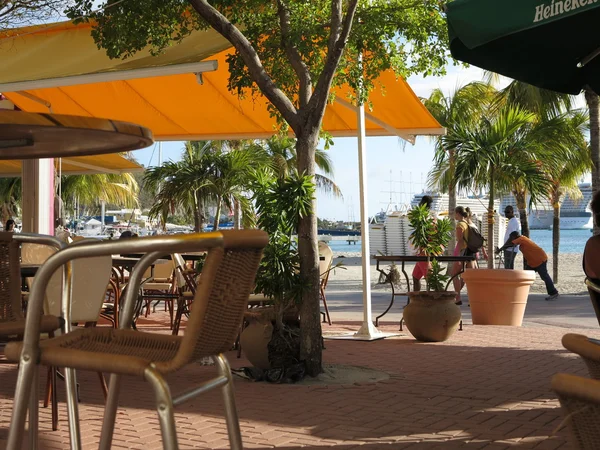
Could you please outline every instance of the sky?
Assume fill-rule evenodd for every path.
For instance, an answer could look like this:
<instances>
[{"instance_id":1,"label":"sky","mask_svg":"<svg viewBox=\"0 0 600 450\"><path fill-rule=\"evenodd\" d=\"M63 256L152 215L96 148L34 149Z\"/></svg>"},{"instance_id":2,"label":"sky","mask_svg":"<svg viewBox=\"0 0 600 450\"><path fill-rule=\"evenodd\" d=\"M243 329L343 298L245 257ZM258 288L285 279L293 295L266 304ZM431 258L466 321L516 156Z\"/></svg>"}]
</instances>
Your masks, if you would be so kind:
<instances>
[{"instance_id":1,"label":"sky","mask_svg":"<svg viewBox=\"0 0 600 450\"><path fill-rule=\"evenodd\" d=\"M400 205L409 203L415 193L419 193L426 188L427 174L431 168L434 151L434 141L427 137L418 137L414 145L405 142L397 137L368 137L366 141L367 151L367 214L371 216L388 207L391 198L392 205ZM334 180L344 194L342 200L321 192L317 192L317 214L320 219L351 221L360 221L358 174L358 154L356 138L338 138L328 152L333 162L334 172ZM447 74L442 77L410 77L407 81L418 97L428 97L433 89L440 88L448 95L458 87L473 81L483 80L483 71L475 67L465 67L448 65ZM133 154L142 165L151 166L158 164L158 149L156 145L147 149L137 151ZM162 160L179 160L183 142L163 142L162 147Z\"/></svg>"}]
</instances>

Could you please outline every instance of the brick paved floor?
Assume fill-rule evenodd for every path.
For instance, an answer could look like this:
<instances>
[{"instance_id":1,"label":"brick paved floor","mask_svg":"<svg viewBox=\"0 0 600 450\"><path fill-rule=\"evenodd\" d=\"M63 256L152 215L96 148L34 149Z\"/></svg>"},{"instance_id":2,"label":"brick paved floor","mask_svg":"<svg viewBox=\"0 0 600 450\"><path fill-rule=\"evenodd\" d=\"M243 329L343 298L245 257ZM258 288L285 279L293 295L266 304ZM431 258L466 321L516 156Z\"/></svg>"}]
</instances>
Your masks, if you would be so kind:
<instances>
[{"instance_id":1,"label":"brick paved floor","mask_svg":"<svg viewBox=\"0 0 600 450\"><path fill-rule=\"evenodd\" d=\"M373 342L326 341L325 361L370 367L388 372L391 379L375 384L311 387L254 383L236 380L237 399L245 448L265 449L330 448L334 450L365 449L481 449L528 448L545 449L568 448L566 429L552 434L562 420L557 400L549 388L550 378L556 372L567 372L584 375L587 371L578 359L562 349L560 339L565 332L574 331L556 327L535 327L527 328L466 326L465 331L457 332L447 343L431 344L416 343L407 333L400 337ZM152 405L153 396L147 385L138 379L127 378L123 385L113 448L161 449L160 431ZM216 391L186 403L176 410L180 445L182 449L228 448L221 399ZM101 425L103 402L96 375L82 372L78 374L82 399L80 411L84 448L97 448ZM63 386L59 387L61 430L50 432L50 410L40 409L41 448L63 449L69 447ZM4 438L9 424L17 366L0 365L0 439ZM170 379L174 393L184 390L197 380L207 379L215 372L213 367L194 365ZM161 324L150 320L145 325L146 329L164 330ZM235 367L246 364L232 353L229 359ZM335 329L356 329L358 324L336 324ZM396 326L381 326L384 331L396 331ZM599 338L596 330L581 331Z\"/></svg>"}]
</instances>

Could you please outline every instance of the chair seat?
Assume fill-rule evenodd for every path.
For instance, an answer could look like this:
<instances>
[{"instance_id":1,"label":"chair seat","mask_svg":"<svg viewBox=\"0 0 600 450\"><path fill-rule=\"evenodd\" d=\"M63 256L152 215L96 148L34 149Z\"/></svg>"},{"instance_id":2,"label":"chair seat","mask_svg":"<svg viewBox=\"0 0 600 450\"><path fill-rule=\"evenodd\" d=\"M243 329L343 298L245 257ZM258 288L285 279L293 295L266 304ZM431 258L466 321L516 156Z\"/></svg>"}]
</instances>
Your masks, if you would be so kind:
<instances>
[{"instance_id":1,"label":"chair seat","mask_svg":"<svg viewBox=\"0 0 600 450\"><path fill-rule=\"evenodd\" d=\"M144 283L141 288L145 291L153 290L154 291L169 291L171 290L173 285L171 283L163 282L157 282L153 281L153 282Z\"/></svg>"},{"instance_id":2,"label":"chair seat","mask_svg":"<svg viewBox=\"0 0 600 450\"><path fill-rule=\"evenodd\" d=\"M0 336L4 336L23 335L25 328L25 319L14 321L0 321ZM57 317L48 315L41 316L40 327L40 333L49 333L61 328L61 319Z\"/></svg>"},{"instance_id":3,"label":"chair seat","mask_svg":"<svg viewBox=\"0 0 600 450\"><path fill-rule=\"evenodd\" d=\"M40 362L46 366L65 367L71 367L76 369L103 372L108 371L114 373L143 376L145 369L153 362L168 362L174 358L180 346L182 338L177 336L148 333L132 330L124 330L108 328L85 328L76 330L67 334L40 342ZM22 348L21 342L7 344L5 352L7 359L17 361L20 356Z\"/></svg>"}]
</instances>

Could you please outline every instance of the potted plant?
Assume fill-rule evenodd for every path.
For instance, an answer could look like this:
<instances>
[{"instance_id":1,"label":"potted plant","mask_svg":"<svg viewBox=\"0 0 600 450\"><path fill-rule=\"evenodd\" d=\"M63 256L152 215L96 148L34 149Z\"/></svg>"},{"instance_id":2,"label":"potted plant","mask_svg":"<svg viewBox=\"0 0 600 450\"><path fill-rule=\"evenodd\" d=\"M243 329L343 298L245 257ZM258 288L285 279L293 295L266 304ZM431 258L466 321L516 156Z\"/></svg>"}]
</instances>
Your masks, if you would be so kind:
<instances>
[{"instance_id":1,"label":"potted plant","mask_svg":"<svg viewBox=\"0 0 600 450\"><path fill-rule=\"evenodd\" d=\"M409 292L409 304L404 308L403 319L408 329L418 341L438 342L447 340L456 330L461 319L461 310L455 303L455 293L446 291L445 286L450 278L444 273L445 269L435 257L441 255L451 239L453 230L451 221L447 218L435 221L431 216L430 211L425 204L414 208L408 212L408 219L413 230L409 239L414 248L418 249L420 255L427 257L426 290Z\"/></svg>"},{"instance_id":2,"label":"potted plant","mask_svg":"<svg viewBox=\"0 0 600 450\"><path fill-rule=\"evenodd\" d=\"M309 213L315 189L310 177L301 175L294 171L282 177L273 176L268 170L255 173L254 193L253 197L257 214L257 226L269 233L269 243L265 249L256 279L254 299L262 299L267 306L251 309L246 316L248 325L241 334L242 351L253 366L264 371L272 368L283 369L278 371L285 377L286 371L294 371L294 378L301 378L303 371L300 362L300 340L299 317L297 303L301 296L303 286L299 272L299 256L295 237L299 219Z\"/></svg>"},{"instance_id":3,"label":"potted plant","mask_svg":"<svg viewBox=\"0 0 600 450\"><path fill-rule=\"evenodd\" d=\"M500 108L489 108L482 119L474 123L460 123L444 140L448 149L455 151L456 158L454 178L457 188L475 191L482 189L487 190L488 210L487 224L488 258L488 269L467 269L462 275L467 288L473 323L477 325L506 325L521 326L530 288L535 279L535 272L528 270L507 270L494 268L494 202L498 193L506 192L517 183L530 194L532 201L546 194L548 189L547 179L542 168L542 155L546 155L549 162L555 160L556 142L543 132L548 129L538 124L534 115L517 106L506 105Z\"/></svg>"}]
</instances>

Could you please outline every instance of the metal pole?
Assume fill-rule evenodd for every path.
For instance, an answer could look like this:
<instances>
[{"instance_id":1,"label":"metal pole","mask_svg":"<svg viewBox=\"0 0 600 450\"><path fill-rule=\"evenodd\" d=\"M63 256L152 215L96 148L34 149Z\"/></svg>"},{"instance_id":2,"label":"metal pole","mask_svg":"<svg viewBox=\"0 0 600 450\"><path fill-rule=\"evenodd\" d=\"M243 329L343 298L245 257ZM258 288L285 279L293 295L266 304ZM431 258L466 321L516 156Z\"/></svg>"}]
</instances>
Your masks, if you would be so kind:
<instances>
[{"instance_id":1,"label":"metal pole","mask_svg":"<svg viewBox=\"0 0 600 450\"><path fill-rule=\"evenodd\" d=\"M362 259L363 308L363 322L361 327L354 336L361 339L374 339L380 337L381 334L373 324L371 306L371 288L370 265L369 230L369 225L367 205L367 181L366 176L367 172L366 147L365 120L364 105L360 104L358 110L358 151L359 173L359 190L361 231Z\"/></svg>"}]
</instances>

